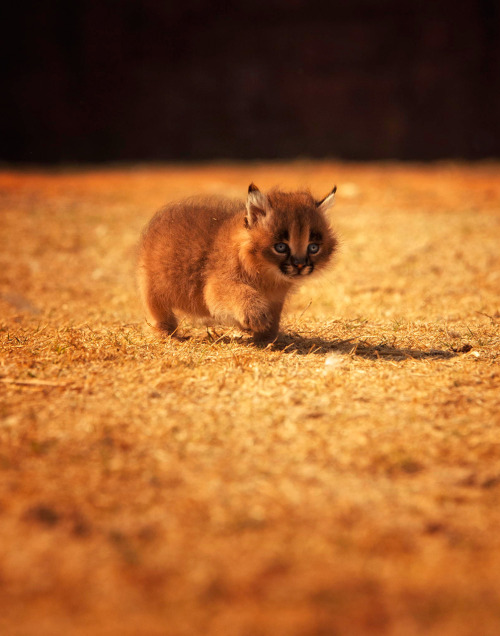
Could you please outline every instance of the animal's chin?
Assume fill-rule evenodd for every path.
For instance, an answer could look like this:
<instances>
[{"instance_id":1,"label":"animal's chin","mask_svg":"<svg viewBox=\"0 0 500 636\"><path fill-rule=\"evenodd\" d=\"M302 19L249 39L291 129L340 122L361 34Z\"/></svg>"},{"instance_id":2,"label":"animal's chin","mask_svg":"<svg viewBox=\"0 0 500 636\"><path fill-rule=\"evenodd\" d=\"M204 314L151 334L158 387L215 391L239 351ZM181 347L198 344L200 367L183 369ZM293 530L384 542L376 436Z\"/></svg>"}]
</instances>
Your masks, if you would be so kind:
<instances>
[{"instance_id":1,"label":"animal's chin","mask_svg":"<svg viewBox=\"0 0 500 636\"><path fill-rule=\"evenodd\" d=\"M282 274L288 279L295 281L299 281L309 276L314 271L313 267L308 266L305 269L299 270L295 268L285 268L281 269Z\"/></svg>"}]
</instances>

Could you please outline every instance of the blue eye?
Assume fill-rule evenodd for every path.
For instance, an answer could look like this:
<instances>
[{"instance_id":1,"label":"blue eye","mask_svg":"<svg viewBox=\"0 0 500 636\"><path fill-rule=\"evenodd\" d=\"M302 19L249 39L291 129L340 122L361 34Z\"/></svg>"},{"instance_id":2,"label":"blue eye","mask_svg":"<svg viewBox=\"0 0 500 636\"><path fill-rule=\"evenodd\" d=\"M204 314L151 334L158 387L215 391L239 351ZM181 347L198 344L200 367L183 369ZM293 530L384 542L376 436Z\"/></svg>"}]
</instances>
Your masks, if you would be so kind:
<instances>
[{"instance_id":1,"label":"blue eye","mask_svg":"<svg viewBox=\"0 0 500 636\"><path fill-rule=\"evenodd\" d=\"M308 249L309 253L314 254L315 254L319 251L320 247L319 244L314 243L310 243L312 244L309 244Z\"/></svg>"},{"instance_id":2,"label":"blue eye","mask_svg":"<svg viewBox=\"0 0 500 636\"><path fill-rule=\"evenodd\" d=\"M288 245L285 243L281 242L274 245L274 247L275 251L281 254L283 254L287 252L288 250Z\"/></svg>"}]
</instances>

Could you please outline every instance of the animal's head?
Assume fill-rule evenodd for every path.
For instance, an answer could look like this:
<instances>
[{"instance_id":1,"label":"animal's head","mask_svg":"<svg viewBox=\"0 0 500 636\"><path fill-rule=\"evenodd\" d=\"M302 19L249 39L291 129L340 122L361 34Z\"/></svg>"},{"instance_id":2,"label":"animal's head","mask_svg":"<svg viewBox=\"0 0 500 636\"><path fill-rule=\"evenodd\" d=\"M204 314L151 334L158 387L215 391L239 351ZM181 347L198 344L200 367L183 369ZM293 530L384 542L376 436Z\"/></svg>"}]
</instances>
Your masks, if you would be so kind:
<instances>
[{"instance_id":1,"label":"animal's head","mask_svg":"<svg viewBox=\"0 0 500 636\"><path fill-rule=\"evenodd\" d=\"M252 182L248 190L245 224L247 232L246 251L248 259L259 274L272 277L278 282L299 282L326 266L337 246L337 241L328 221L326 213L332 206L334 202L336 187L323 199L316 201L309 192L299 192L289 193L273 190L264 195Z\"/></svg>"}]
</instances>

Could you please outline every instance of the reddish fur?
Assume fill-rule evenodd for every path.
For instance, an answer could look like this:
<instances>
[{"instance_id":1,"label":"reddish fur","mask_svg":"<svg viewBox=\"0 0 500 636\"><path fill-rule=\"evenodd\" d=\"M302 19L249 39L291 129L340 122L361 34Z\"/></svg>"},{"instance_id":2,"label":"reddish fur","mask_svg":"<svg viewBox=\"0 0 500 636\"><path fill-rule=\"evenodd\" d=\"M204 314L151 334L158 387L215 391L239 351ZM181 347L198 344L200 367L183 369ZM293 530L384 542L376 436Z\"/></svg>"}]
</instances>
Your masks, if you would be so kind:
<instances>
[{"instance_id":1,"label":"reddish fur","mask_svg":"<svg viewBox=\"0 0 500 636\"><path fill-rule=\"evenodd\" d=\"M139 273L142 294L146 309L153 326L165 333L173 334L177 327L176 311L190 316L225 323L235 323L243 329L252 331L256 340L272 340L277 336L281 313L286 296L295 283L302 282L306 275L287 276L279 269L284 257L273 250L277 232L286 229L290 235L289 245L292 253L299 257L306 253L310 230L320 231L323 237L320 253L308 257L316 271L327 264L336 247L337 242L324 214L308 192L286 193L276 190L270 192L266 199L253 184L249 191L248 213L244 202L221 199L192 199L167 206L156 214L144 231L141 244ZM250 205L251 197L257 195L267 204L265 212ZM306 273L291 266L287 267L292 274Z\"/></svg>"}]
</instances>

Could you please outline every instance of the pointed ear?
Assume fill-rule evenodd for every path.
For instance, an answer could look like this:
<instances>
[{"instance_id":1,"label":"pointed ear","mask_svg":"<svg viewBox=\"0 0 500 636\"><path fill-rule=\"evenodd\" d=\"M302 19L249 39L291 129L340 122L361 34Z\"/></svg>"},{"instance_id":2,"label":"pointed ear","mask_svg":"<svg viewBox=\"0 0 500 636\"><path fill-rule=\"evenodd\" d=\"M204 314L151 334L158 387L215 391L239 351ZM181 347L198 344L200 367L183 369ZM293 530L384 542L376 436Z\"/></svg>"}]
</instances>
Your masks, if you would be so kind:
<instances>
[{"instance_id":1,"label":"pointed ear","mask_svg":"<svg viewBox=\"0 0 500 636\"><path fill-rule=\"evenodd\" d=\"M335 185L332 191L323 199L317 203L317 208L320 212L324 213L328 211L334 204L335 200L335 194L337 190L337 186Z\"/></svg>"},{"instance_id":2,"label":"pointed ear","mask_svg":"<svg viewBox=\"0 0 500 636\"><path fill-rule=\"evenodd\" d=\"M269 202L266 196L252 183L251 183L248 189L248 196L246 205L247 209L246 224L247 227L251 227L257 223L261 219L265 217L271 210Z\"/></svg>"}]
</instances>

